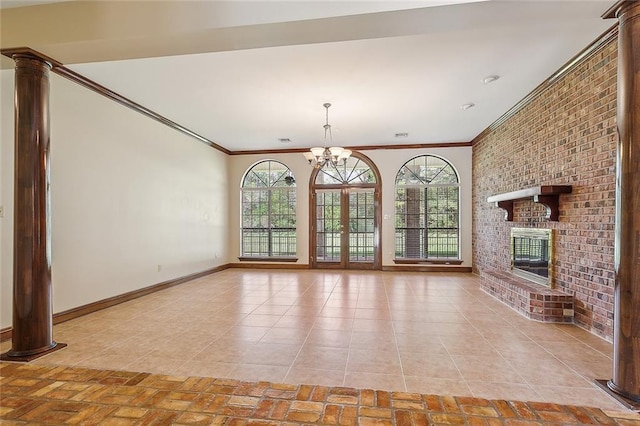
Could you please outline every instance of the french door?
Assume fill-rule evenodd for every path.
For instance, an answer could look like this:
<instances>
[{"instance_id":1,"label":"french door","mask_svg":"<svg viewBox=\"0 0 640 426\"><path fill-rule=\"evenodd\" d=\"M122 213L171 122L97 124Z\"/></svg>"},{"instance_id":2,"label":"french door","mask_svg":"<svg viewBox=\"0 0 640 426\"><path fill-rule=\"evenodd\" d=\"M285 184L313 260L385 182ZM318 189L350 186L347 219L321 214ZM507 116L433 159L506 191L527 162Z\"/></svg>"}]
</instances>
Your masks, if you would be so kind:
<instances>
[{"instance_id":1,"label":"french door","mask_svg":"<svg viewBox=\"0 0 640 426\"><path fill-rule=\"evenodd\" d=\"M379 187L374 184L351 184L346 180L341 184L318 185L312 186L311 199L311 222L312 234L310 251L312 268L367 269L380 269L380 235L379 231L380 213L380 206Z\"/></svg>"}]
</instances>

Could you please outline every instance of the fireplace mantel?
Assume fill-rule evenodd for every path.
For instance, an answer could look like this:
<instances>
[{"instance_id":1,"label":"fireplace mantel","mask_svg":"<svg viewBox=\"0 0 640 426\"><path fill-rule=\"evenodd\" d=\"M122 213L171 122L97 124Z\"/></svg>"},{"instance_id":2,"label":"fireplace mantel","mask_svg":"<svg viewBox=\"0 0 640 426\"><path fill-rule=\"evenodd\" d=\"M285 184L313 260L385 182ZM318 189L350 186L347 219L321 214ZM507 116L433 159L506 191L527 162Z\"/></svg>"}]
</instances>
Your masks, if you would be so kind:
<instances>
[{"instance_id":1,"label":"fireplace mantel","mask_svg":"<svg viewBox=\"0 0 640 426\"><path fill-rule=\"evenodd\" d=\"M505 220L509 221L513 221L513 211L514 201L518 200L531 199L535 202L545 205L547 209L547 219L553 221L558 221L559 215L559 195L562 194L572 193L572 185L542 185L511 192L494 195L487 198L487 202L495 202L497 206L505 210Z\"/></svg>"}]
</instances>

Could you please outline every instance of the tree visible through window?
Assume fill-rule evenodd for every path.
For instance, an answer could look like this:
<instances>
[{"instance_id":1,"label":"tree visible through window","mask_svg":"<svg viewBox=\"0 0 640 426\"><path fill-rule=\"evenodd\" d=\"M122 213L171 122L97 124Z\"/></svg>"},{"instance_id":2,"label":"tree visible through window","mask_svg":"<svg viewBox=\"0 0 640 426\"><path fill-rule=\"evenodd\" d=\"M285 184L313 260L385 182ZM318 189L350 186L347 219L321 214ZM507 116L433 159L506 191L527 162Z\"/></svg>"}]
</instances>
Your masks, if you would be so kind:
<instances>
[{"instance_id":1,"label":"tree visible through window","mask_svg":"<svg viewBox=\"0 0 640 426\"><path fill-rule=\"evenodd\" d=\"M457 174L451 165L443 159L432 155L423 155L412 159L402 166L396 176L395 257L402 259L459 259L459 183Z\"/></svg>"},{"instance_id":2,"label":"tree visible through window","mask_svg":"<svg viewBox=\"0 0 640 426\"><path fill-rule=\"evenodd\" d=\"M245 257L296 257L296 197L295 180L290 169L280 162L268 160L256 164L248 170L242 182L241 195L242 204L241 254Z\"/></svg>"}]
</instances>

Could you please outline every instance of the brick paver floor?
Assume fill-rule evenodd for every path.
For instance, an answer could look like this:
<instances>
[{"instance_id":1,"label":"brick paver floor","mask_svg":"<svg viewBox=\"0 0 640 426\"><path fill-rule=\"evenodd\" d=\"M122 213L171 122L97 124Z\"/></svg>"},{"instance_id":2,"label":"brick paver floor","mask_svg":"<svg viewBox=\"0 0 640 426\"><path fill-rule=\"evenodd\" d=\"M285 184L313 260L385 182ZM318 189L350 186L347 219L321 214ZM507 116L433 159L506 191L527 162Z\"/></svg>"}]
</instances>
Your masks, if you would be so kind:
<instances>
[{"instance_id":1,"label":"brick paver floor","mask_svg":"<svg viewBox=\"0 0 640 426\"><path fill-rule=\"evenodd\" d=\"M281 425L312 424L341 425L418 425L441 424L483 425L593 424L620 425L640 425L640 415L630 412L605 411L595 408L544 403L492 400L470 397L458 397L337 387L280 384L263 381L255 382L198 377L177 377L157 374L0 362L0 418L3 424L61 424L146 425L185 424L244 425Z\"/></svg>"}]
</instances>

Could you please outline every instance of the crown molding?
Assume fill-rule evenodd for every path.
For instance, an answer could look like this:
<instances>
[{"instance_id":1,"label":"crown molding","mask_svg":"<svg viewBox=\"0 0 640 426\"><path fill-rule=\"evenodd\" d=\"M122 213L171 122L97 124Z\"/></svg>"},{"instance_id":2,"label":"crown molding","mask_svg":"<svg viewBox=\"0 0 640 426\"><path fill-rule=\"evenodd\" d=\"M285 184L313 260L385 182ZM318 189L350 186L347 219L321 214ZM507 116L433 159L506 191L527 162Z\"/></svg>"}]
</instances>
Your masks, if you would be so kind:
<instances>
[{"instance_id":1,"label":"crown molding","mask_svg":"<svg viewBox=\"0 0 640 426\"><path fill-rule=\"evenodd\" d=\"M366 145L346 146L342 147L355 151L387 150L402 149L424 149L447 148L470 147L472 146L472 142L447 142L445 143L424 143L420 144L382 145ZM302 153L309 151L309 148L291 148L289 149L277 149L255 150L246 150L230 151L230 155L243 155L266 154Z\"/></svg>"},{"instance_id":2,"label":"crown molding","mask_svg":"<svg viewBox=\"0 0 640 426\"><path fill-rule=\"evenodd\" d=\"M472 144L486 136L523 109L553 86L554 83L565 76L570 72L593 56L615 39L617 38L618 32L618 25L617 23L606 31L592 43L576 55L557 71L548 78L501 116L488 127L475 137L472 141Z\"/></svg>"},{"instance_id":3,"label":"crown molding","mask_svg":"<svg viewBox=\"0 0 640 426\"><path fill-rule=\"evenodd\" d=\"M26 47L21 47L17 48L0 49L1 54L12 59L17 55L23 55L28 56L42 60L50 64L52 68L52 72L93 91L122 105L195 139L211 147L228 155L230 151L218 144L165 117L118 93L66 67L60 62L45 55L33 49Z\"/></svg>"}]
</instances>

